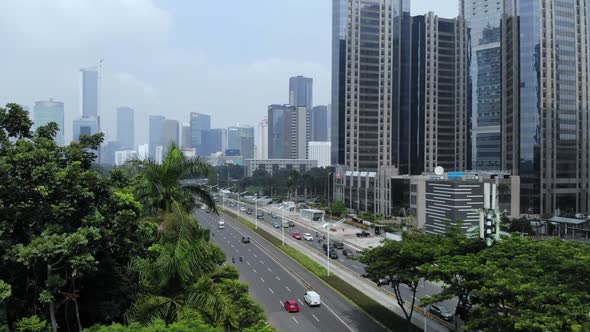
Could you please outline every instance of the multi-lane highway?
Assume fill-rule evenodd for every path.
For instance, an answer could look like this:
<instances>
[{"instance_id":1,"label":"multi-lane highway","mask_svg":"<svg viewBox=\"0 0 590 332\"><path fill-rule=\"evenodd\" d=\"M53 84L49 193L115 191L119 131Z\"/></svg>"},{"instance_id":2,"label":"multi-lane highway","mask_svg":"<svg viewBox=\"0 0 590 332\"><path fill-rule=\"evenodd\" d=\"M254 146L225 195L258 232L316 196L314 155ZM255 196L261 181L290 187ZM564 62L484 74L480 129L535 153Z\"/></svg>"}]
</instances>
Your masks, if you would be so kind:
<instances>
[{"instance_id":1,"label":"multi-lane highway","mask_svg":"<svg viewBox=\"0 0 590 332\"><path fill-rule=\"evenodd\" d=\"M278 250L271 244L241 224L230 219L222 217L225 221L225 229L218 229L219 216L199 210L195 215L202 226L211 230L213 240L220 246L227 256L227 264L233 264L240 272L240 279L249 285L249 292L257 302L264 306L270 323L281 331L387 331L387 330L290 258ZM322 304L318 307L308 307L303 300L304 293L308 290L315 290L320 294ZM288 313L281 304L290 299L296 300L300 303L301 311L297 313ZM250 243L241 243L242 236L250 237ZM244 260L239 260L240 255Z\"/></svg>"},{"instance_id":2,"label":"multi-lane highway","mask_svg":"<svg viewBox=\"0 0 590 332\"><path fill-rule=\"evenodd\" d=\"M323 246L326 241L317 242L317 238L316 231L306 225L299 223L294 223L294 227L290 227L284 228L285 236L291 237L293 233L299 233L302 235L309 232L313 237L313 241L300 240L315 250L324 253ZM338 254L338 260L331 260L338 263L354 273L360 275L364 275L365 271L365 265L357 260L350 259L342 254L342 250L336 250ZM437 294L442 290L439 286L429 283L420 283L416 296L419 298L431 295ZM274 223L281 225L281 217L277 214L274 219L268 209L264 209L264 215L258 222L264 222L270 225ZM411 290L402 284L400 291L403 298L411 301L412 295ZM238 206L236 201L229 199L225 199L225 207L232 209L237 213ZM256 218L255 206L242 201L239 205L254 210L249 217ZM449 300L442 303L450 310L453 311L456 305L456 300ZM357 257L359 254L356 249L344 243L344 248L353 253ZM388 285L381 285L384 289L393 293L393 289ZM330 242L338 238L336 231L331 237ZM282 232L282 226L274 229L278 232ZM241 212L242 216L247 213ZM324 234L320 233L317 235L321 236Z\"/></svg>"}]
</instances>

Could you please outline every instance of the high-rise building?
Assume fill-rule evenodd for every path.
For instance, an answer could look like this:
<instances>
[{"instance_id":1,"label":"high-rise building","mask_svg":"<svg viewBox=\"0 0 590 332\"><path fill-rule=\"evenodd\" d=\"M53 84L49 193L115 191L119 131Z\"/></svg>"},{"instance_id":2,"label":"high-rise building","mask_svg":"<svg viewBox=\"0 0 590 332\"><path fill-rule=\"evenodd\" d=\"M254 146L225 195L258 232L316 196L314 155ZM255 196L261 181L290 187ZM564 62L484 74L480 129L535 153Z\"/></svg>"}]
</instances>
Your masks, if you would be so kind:
<instances>
[{"instance_id":1,"label":"high-rise building","mask_svg":"<svg viewBox=\"0 0 590 332\"><path fill-rule=\"evenodd\" d=\"M184 148L190 148L191 146L191 137L190 124L188 123L184 123L182 124L181 141L181 147Z\"/></svg>"},{"instance_id":2,"label":"high-rise building","mask_svg":"<svg viewBox=\"0 0 590 332\"><path fill-rule=\"evenodd\" d=\"M97 118L93 117L83 117L73 121L73 140L78 142L81 135L91 135L95 134L99 132L99 122Z\"/></svg>"},{"instance_id":3,"label":"high-rise building","mask_svg":"<svg viewBox=\"0 0 590 332\"><path fill-rule=\"evenodd\" d=\"M227 150L240 150L240 155L244 158L254 158L254 128L247 126L232 126L227 129L227 138L228 136Z\"/></svg>"},{"instance_id":4,"label":"high-rise building","mask_svg":"<svg viewBox=\"0 0 590 332\"><path fill-rule=\"evenodd\" d=\"M256 134L256 139L255 146L256 150L255 157L257 159L268 159L268 117L264 117L262 121L258 123L255 134Z\"/></svg>"},{"instance_id":5,"label":"high-rise building","mask_svg":"<svg viewBox=\"0 0 590 332\"><path fill-rule=\"evenodd\" d=\"M156 161L156 149L159 145L163 147L165 143L163 134L165 118L164 116L157 115L149 116L149 158Z\"/></svg>"},{"instance_id":6,"label":"high-rise building","mask_svg":"<svg viewBox=\"0 0 590 332\"><path fill-rule=\"evenodd\" d=\"M331 114L330 118L331 136L331 161L333 165L345 165L345 125L346 111L345 107L346 87L346 64L348 25L349 21L348 10L348 0L332 0L332 42L331 59L332 63L331 74Z\"/></svg>"},{"instance_id":7,"label":"high-rise building","mask_svg":"<svg viewBox=\"0 0 590 332\"><path fill-rule=\"evenodd\" d=\"M410 0L348 0L345 4L341 2L334 2L334 16L338 15L338 19L332 23L338 25L345 21L346 29L344 41L346 45L344 54L338 53L336 61L345 68L333 67L338 73L333 73L339 82L334 83L333 88L344 88L344 95L333 93L332 105L339 109L334 113L339 113L343 110L344 114L338 114L336 128L345 128L344 132L338 134L338 146L344 138L344 156L337 159L343 160L346 167L353 170L376 170L382 166L397 166L403 174L409 171L410 141L410 93L411 21L409 9ZM340 26L334 26L333 38L342 40Z\"/></svg>"},{"instance_id":8,"label":"high-rise building","mask_svg":"<svg viewBox=\"0 0 590 332\"><path fill-rule=\"evenodd\" d=\"M449 171L463 171L469 168L471 160L468 156L469 148L469 113L466 103L466 68L465 27L464 20L440 18L430 11L427 15L412 16L412 45L410 98L411 102L407 133L408 137L399 150L407 152L407 170L402 173L418 175L424 172L433 172L436 167L440 166Z\"/></svg>"},{"instance_id":9,"label":"high-rise building","mask_svg":"<svg viewBox=\"0 0 590 332\"><path fill-rule=\"evenodd\" d=\"M199 157L204 155L200 152L202 149L201 145L202 139L202 131L205 130L211 129L211 120L210 115L203 114L194 112L190 112L190 117L191 142L191 147L195 148Z\"/></svg>"},{"instance_id":10,"label":"high-rise building","mask_svg":"<svg viewBox=\"0 0 590 332\"><path fill-rule=\"evenodd\" d=\"M316 160L318 163L317 167L329 167L331 164L331 156L330 158L331 151L330 142L319 142L310 141L308 144L308 160Z\"/></svg>"},{"instance_id":11,"label":"high-rise building","mask_svg":"<svg viewBox=\"0 0 590 332\"><path fill-rule=\"evenodd\" d=\"M311 132L312 130L311 139L315 141L325 142L329 140L328 133L328 106L323 105L321 106L313 106L311 113Z\"/></svg>"},{"instance_id":12,"label":"high-rise building","mask_svg":"<svg viewBox=\"0 0 590 332\"><path fill-rule=\"evenodd\" d=\"M301 76L297 76L295 77L290 77L289 82L289 101L290 105L295 106L302 106L311 109L313 105L313 79Z\"/></svg>"},{"instance_id":13,"label":"high-rise building","mask_svg":"<svg viewBox=\"0 0 590 332\"><path fill-rule=\"evenodd\" d=\"M62 146L65 144L64 135L64 103L50 99L49 101L39 101L35 102L33 113L33 125L32 129L35 130L39 127L47 125L50 122L55 122L59 129L54 140L58 145Z\"/></svg>"},{"instance_id":14,"label":"high-rise building","mask_svg":"<svg viewBox=\"0 0 590 332\"><path fill-rule=\"evenodd\" d=\"M118 107L117 110L117 140L121 146L125 150L133 150L135 146L134 139L134 110L129 107Z\"/></svg>"},{"instance_id":15,"label":"high-rise building","mask_svg":"<svg viewBox=\"0 0 590 332\"><path fill-rule=\"evenodd\" d=\"M97 68L93 67L89 68L80 68L80 111L83 117L91 117L98 118L98 95L99 77Z\"/></svg>"},{"instance_id":16,"label":"high-rise building","mask_svg":"<svg viewBox=\"0 0 590 332\"><path fill-rule=\"evenodd\" d=\"M144 161L148 159L149 157L149 144L141 144L143 145L138 145L137 154L137 158L140 160Z\"/></svg>"},{"instance_id":17,"label":"high-rise building","mask_svg":"<svg viewBox=\"0 0 590 332\"><path fill-rule=\"evenodd\" d=\"M177 120L165 119L163 125L162 135L163 135L164 150L166 151L170 144L178 145L179 141L179 123Z\"/></svg>"},{"instance_id":18,"label":"high-rise building","mask_svg":"<svg viewBox=\"0 0 590 332\"><path fill-rule=\"evenodd\" d=\"M289 105L283 105L273 104L268 106L268 159L282 159L287 158L287 132L286 125L287 113L289 109Z\"/></svg>"},{"instance_id":19,"label":"high-rise building","mask_svg":"<svg viewBox=\"0 0 590 332\"><path fill-rule=\"evenodd\" d=\"M286 118L286 126L287 158L292 159L307 159L307 150L311 135L311 128L310 113L306 107L300 106L290 106Z\"/></svg>"},{"instance_id":20,"label":"high-rise building","mask_svg":"<svg viewBox=\"0 0 590 332\"><path fill-rule=\"evenodd\" d=\"M590 0L558 0L541 2L537 0L505 0L502 25L502 114L501 118L502 138L502 168L520 177L520 188L521 212L528 214L552 214L559 210L562 214L579 212L588 213L590 205L588 192L589 168L588 123L589 97L589 38Z\"/></svg>"},{"instance_id":21,"label":"high-rise building","mask_svg":"<svg viewBox=\"0 0 590 332\"><path fill-rule=\"evenodd\" d=\"M202 143L201 145L202 149L200 155L204 156L208 156L213 153L220 152L225 150L223 146L224 137L227 135L227 130L222 128L218 128L214 129L202 130Z\"/></svg>"},{"instance_id":22,"label":"high-rise building","mask_svg":"<svg viewBox=\"0 0 590 332\"><path fill-rule=\"evenodd\" d=\"M473 170L501 170L501 124L502 94L501 37L501 23L504 1L488 0L460 0L460 13L466 22L468 65L468 92L467 101L471 114L472 131L471 138L472 144L471 155Z\"/></svg>"}]
</instances>

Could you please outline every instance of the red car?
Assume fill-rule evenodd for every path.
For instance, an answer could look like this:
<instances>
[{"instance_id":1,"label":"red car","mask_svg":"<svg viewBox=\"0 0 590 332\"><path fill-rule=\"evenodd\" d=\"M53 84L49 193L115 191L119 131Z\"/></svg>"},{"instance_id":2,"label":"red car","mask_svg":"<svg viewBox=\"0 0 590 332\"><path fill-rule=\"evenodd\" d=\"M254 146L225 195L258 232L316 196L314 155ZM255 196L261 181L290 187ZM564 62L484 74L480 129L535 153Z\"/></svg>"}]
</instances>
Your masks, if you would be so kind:
<instances>
[{"instance_id":1,"label":"red car","mask_svg":"<svg viewBox=\"0 0 590 332\"><path fill-rule=\"evenodd\" d=\"M302 238L301 234L298 232L296 232L292 234L292 237L298 240L301 240Z\"/></svg>"},{"instance_id":2,"label":"red car","mask_svg":"<svg viewBox=\"0 0 590 332\"><path fill-rule=\"evenodd\" d=\"M284 307L289 313L294 312L299 312L300 310L300 308L297 301L295 300L288 300L284 303Z\"/></svg>"}]
</instances>

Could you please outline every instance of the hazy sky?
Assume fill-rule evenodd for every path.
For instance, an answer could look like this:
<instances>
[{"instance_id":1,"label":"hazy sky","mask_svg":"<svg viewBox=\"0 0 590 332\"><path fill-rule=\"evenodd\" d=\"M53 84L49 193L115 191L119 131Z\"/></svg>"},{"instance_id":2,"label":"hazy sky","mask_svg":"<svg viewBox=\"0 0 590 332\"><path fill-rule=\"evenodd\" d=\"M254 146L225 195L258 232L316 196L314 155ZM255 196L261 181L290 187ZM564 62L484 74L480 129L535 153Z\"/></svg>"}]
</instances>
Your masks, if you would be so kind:
<instances>
[{"instance_id":1,"label":"hazy sky","mask_svg":"<svg viewBox=\"0 0 590 332\"><path fill-rule=\"evenodd\" d=\"M330 100L330 76L331 0L40 0L0 0L0 38L1 42L0 69L0 104L16 102L32 108L34 101L52 98L66 103L65 138L71 140L73 119L79 116L78 71L80 67L95 65L103 58L103 69L100 114L109 138L116 138L113 131L115 107L130 106L136 110L136 143L147 143L147 115L160 114L186 123L190 111L211 114L213 127L223 127L237 123L254 125L265 116L267 104L288 102L288 76L303 75L314 78L314 105L327 104ZM431 10L443 17L455 17L457 12L457 0L412 0L412 15L419 15Z\"/></svg>"}]
</instances>

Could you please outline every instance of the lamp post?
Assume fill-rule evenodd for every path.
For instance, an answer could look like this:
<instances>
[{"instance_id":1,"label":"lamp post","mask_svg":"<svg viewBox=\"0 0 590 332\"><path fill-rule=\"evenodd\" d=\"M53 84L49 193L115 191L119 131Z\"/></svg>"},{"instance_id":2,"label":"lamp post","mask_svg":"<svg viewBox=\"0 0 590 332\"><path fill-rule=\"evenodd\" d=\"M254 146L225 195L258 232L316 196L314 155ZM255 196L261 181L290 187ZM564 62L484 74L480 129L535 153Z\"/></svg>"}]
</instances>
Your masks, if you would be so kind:
<instances>
[{"instance_id":1,"label":"lamp post","mask_svg":"<svg viewBox=\"0 0 590 332\"><path fill-rule=\"evenodd\" d=\"M247 191L240 193L237 194L238 208L238 220L240 217L240 203L241 205L240 200L240 196L245 193L247 193Z\"/></svg>"},{"instance_id":2,"label":"lamp post","mask_svg":"<svg viewBox=\"0 0 590 332\"><path fill-rule=\"evenodd\" d=\"M281 226L280 224L282 231L282 244L284 247L284 223L283 214L281 210L280 214L281 212Z\"/></svg>"},{"instance_id":3,"label":"lamp post","mask_svg":"<svg viewBox=\"0 0 590 332\"><path fill-rule=\"evenodd\" d=\"M341 224L346 220L344 219L342 219L335 223L336 224L331 225L331 223L327 223L327 246L326 250L327 262L327 271L328 277L330 274L330 254L329 256L330 250L330 228L335 227Z\"/></svg>"},{"instance_id":4,"label":"lamp post","mask_svg":"<svg viewBox=\"0 0 590 332\"><path fill-rule=\"evenodd\" d=\"M256 218L255 225L255 229L258 229L258 193L256 193L255 206L255 212Z\"/></svg>"}]
</instances>

